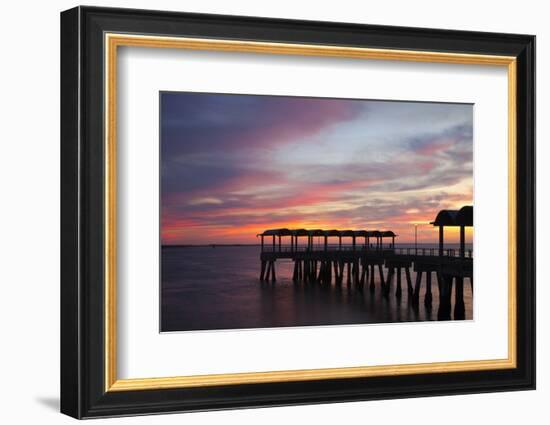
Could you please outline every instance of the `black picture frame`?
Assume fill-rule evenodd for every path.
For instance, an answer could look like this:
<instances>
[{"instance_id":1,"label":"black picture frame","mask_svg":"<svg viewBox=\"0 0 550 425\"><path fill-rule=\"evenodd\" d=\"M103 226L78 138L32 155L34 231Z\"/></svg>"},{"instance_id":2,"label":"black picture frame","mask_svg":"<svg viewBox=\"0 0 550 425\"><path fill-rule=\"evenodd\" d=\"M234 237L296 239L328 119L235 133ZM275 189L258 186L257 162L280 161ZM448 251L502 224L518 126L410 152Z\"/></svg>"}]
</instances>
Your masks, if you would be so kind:
<instances>
[{"instance_id":1,"label":"black picture frame","mask_svg":"<svg viewBox=\"0 0 550 425\"><path fill-rule=\"evenodd\" d=\"M304 404L535 389L535 37L530 35L474 32L229 16L109 8L77 7L61 13L61 412L76 418L83 418L267 406ZM159 35L355 47L514 56L517 60L517 366L511 369L285 382L113 392L105 391L104 292L104 201L105 173L103 137L104 131L104 36L106 32L150 34Z\"/></svg>"}]
</instances>

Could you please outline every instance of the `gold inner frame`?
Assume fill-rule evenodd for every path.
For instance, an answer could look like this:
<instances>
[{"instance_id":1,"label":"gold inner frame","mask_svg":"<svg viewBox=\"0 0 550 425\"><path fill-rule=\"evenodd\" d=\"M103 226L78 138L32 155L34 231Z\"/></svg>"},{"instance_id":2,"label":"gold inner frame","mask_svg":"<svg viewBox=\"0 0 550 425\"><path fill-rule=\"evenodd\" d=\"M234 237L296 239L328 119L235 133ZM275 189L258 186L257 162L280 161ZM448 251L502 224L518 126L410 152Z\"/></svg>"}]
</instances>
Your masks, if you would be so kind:
<instances>
[{"instance_id":1,"label":"gold inner frame","mask_svg":"<svg viewBox=\"0 0 550 425\"><path fill-rule=\"evenodd\" d=\"M279 382L417 374L491 370L515 368L517 363L516 352L516 249L516 63L516 58L512 56L502 56L437 52L347 47L334 46L172 37L107 33L104 40L105 52L105 188L105 330L105 391L122 391ZM334 57L366 59L502 66L507 68L508 76L508 357L504 359L463 361L316 369L163 377L118 379L116 369L117 356L116 293L116 186L116 150L117 50L119 46L240 52L271 54Z\"/></svg>"}]
</instances>

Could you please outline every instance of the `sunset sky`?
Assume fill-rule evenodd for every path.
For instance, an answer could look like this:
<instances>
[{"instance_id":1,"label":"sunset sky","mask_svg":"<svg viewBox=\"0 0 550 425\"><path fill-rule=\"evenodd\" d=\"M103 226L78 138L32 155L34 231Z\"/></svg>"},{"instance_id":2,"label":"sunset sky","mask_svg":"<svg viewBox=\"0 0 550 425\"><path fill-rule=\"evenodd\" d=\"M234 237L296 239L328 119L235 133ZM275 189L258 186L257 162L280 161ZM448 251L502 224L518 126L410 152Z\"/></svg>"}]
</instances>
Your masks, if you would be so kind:
<instances>
[{"instance_id":1,"label":"sunset sky","mask_svg":"<svg viewBox=\"0 0 550 425\"><path fill-rule=\"evenodd\" d=\"M289 97L162 92L161 97L161 229L162 244L259 243L256 234L271 228L303 228L392 230L399 235L397 242L414 241L414 223L418 224L419 243L437 241L437 233L429 224L440 209L456 209L473 203L472 105ZM449 231L448 242L457 242L455 232Z\"/></svg>"}]
</instances>

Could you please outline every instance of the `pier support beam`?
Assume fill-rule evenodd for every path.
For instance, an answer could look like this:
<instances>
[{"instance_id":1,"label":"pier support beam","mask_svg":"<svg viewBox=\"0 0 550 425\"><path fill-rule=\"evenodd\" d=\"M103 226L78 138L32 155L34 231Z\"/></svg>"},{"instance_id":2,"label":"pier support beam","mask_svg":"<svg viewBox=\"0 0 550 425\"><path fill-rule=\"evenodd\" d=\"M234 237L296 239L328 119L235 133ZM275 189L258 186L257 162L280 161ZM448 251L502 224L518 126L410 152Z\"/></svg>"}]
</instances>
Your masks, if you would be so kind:
<instances>
[{"instance_id":1,"label":"pier support beam","mask_svg":"<svg viewBox=\"0 0 550 425\"><path fill-rule=\"evenodd\" d=\"M344 276L345 268L345 264L342 259L339 262L339 274L337 283L338 285L342 285Z\"/></svg>"},{"instance_id":2,"label":"pier support beam","mask_svg":"<svg viewBox=\"0 0 550 425\"><path fill-rule=\"evenodd\" d=\"M313 261L314 267L314 274L313 272L314 277L314 281L320 284L324 284L325 275L324 274L325 271L324 266L325 268L324 262L321 261L317 270L317 261Z\"/></svg>"},{"instance_id":3,"label":"pier support beam","mask_svg":"<svg viewBox=\"0 0 550 425\"><path fill-rule=\"evenodd\" d=\"M383 268L382 264L378 264L379 273L380 279L380 283L383 294L385 291L385 281L384 277Z\"/></svg>"},{"instance_id":4,"label":"pier support beam","mask_svg":"<svg viewBox=\"0 0 550 425\"><path fill-rule=\"evenodd\" d=\"M460 276L455 276L455 295L454 318L456 320L464 320L465 318L464 290L464 278Z\"/></svg>"},{"instance_id":5,"label":"pier support beam","mask_svg":"<svg viewBox=\"0 0 550 425\"><path fill-rule=\"evenodd\" d=\"M419 302L420 292L421 287L422 273L424 273L420 270L417 270L416 275L416 279L414 291L413 300L413 305L418 306Z\"/></svg>"},{"instance_id":6,"label":"pier support beam","mask_svg":"<svg viewBox=\"0 0 550 425\"><path fill-rule=\"evenodd\" d=\"M311 262L308 260L304 260L304 282L311 282Z\"/></svg>"},{"instance_id":7,"label":"pier support beam","mask_svg":"<svg viewBox=\"0 0 550 425\"><path fill-rule=\"evenodd\" d=\"M361 287L363 287L365 283L366 280L368 280L368 266L365 261L363 261L361 262L362 268L361 277L359 282Z\"/></svg>"},{"instance_id":8,"label":"pier support beam","mask_svg":"<svg viewBox=\"0 0 550 425\"><path fill-rule=\"evenodd\" d=\"M410 271L410 267L405 267L405 269L407 284L408 295L409 299L413 296L413 292L412 281Z\"/></svg>"},{"instance_id":9,"label":"pier support beam","mask_svg":"<svg viewBox=\"0 0 550 425\"><path fill-rule=\"evenodd\" d=\"M438 320L451 320L451 299L453 280L453 276L445 275L439 272L441 283L441 288L439 305L438 314Z\"/></svg>"},{"instance_id":10,"label":"pier support beam","mask_svg":"<svg viewBox=\"0 0 550 425\"><path fill-rule=\"evenodd\" d=\"M383 294L386 298L388 297L391 290L391 283L393 279L393 277L395 273L395 268L390 266L385 284L384 286L383 284L384 291L383 289Z\"/></svg>"},{"instance_id":11,"label":"pier support beam","mask_svg":"<svg viewBox=\"0 0 550 425\"><path fill-rule=\"evenodd\" d=\"M272 282L276 282L275 265L275 261L272 261L271 264L271 280Z\"/></svg>"},{"instance_id":12,"label":"pier support beam","mask_svg":"<svg viewBox=\"0 0 550 425\"><path fill-rule=\"evenodd\" d=\"M438 271L436 277L437 275L437 277L438 288L440 295L443 290L443 278L441 272Z\"/></svg>"},{"instance_id":13,"label":"pier support beam","mask_svg":"<svg viewBox=\"0 0 550 425\"><path fill-rule=\"evenodd\" d=\"M266 267L266 263L265 261L261 261L261 266L260 281L262 281L264 280L264 276Z\"/></svg>"},{"instance_id":14,"label":"pier support beam","mask_svg":"<svg viewBox=\"0 0 550 425\"><path fill-rule=\"evenodd\" d=\"M428 271L427 273L426 271L426 292L425 296L424 303L426 307L431 308L433 296L432 295L432 279L431 281L432 276L432 272Z\"/></svg>"},{"instance_id":15,"label":"pier support beam","mask_svg":"<svg viewBox=\"0 0 550 425\"><path fill-rule=\"evenodd\" d=\"M395 292L396 297L400 298L402 296L401 279L401 267L397 267L397 271L396 288L396 294Z\"/></svg>"},{"instance_id":16,"label":"pier support beam","mask_svg":"<svg viewBox=\"0 0 550 425\"><path fill-rule=\"evenodd\" d=\"M353 282L356 287L359 285L359 262L357 259L353 261Z\"/></svg>"},{"instance_id":17,"label":"pier support beam","mask_svg":"<svg viewBox=\"0 0 550 425\"><path fill-rule=\"evenodd\" d=\"M264 279L263 280L268 282L271 271L271 261L268 261L267 263L267 267L265 271Z\"/></svg>"},{"instance_id":18,"label":"pier support beam","mask_svg":"<svg viewBox=\"0 0 550 425\"><path fill-rule=\"evenodd\" d=\"M275 265L275 261L268 261L267 264L267 270L265 270L265 274L260 276L264 278L260 280L262 280L269 281L270 277L272 282L276 282ZM262 267L262 270L265 266L265 263Z\"/></svg>"}]
</instances>

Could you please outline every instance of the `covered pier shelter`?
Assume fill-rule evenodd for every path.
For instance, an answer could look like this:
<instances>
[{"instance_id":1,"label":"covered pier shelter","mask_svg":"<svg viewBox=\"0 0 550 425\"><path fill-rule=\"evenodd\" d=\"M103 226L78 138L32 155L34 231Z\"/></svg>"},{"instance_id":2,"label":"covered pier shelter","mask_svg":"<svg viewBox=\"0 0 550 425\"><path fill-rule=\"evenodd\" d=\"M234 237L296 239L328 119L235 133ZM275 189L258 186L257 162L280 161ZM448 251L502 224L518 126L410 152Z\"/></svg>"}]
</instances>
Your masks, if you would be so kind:
<instances>
[{"instance_id":1,"label":"covered pier shelter","mask_svg":"<svg viewBox=\"0 0 550 425\"><path fill-rule=\"evenodd\" d=\"M391 248L395 248L395 239L398 235L389 230L382 231L376 230L341 230L333 229L329 230L317 229L298 229L278 228L276 229L268 229L257 235L261 241L262 252L267 251L274 252L278 251L295 252L302 250L312 251L317 250L355 250L359 249L363 250ZM323 239L323 243L322 248L316 248L314 242L315 237ZM338 238L338 245L329 246L329 238ZM304 246L299 246L299 238L304 238L308 243ZM391 239L391 242L384 248L384 239ZM347 238L351 239L351 245L343 245ZM285 238L290 238L289 243L285 244ZM375 239L375 244L371 245L371 239Z\"/></svg>"},{"instance_id":2,"label":"covered pier shelter","mask_svg":"<svg viewBox=\"0 0 550 425\"><path fill-rule=\"evenodd\" d=\"M434 221L430 223L434 226L439 227L439 256L443 256L444 248L444 227L460 227L460 257L465 258L465 227L473 227L473 206L465 206L458 210L441 210L437 215Z\"/></svg>"}]
</instances>

